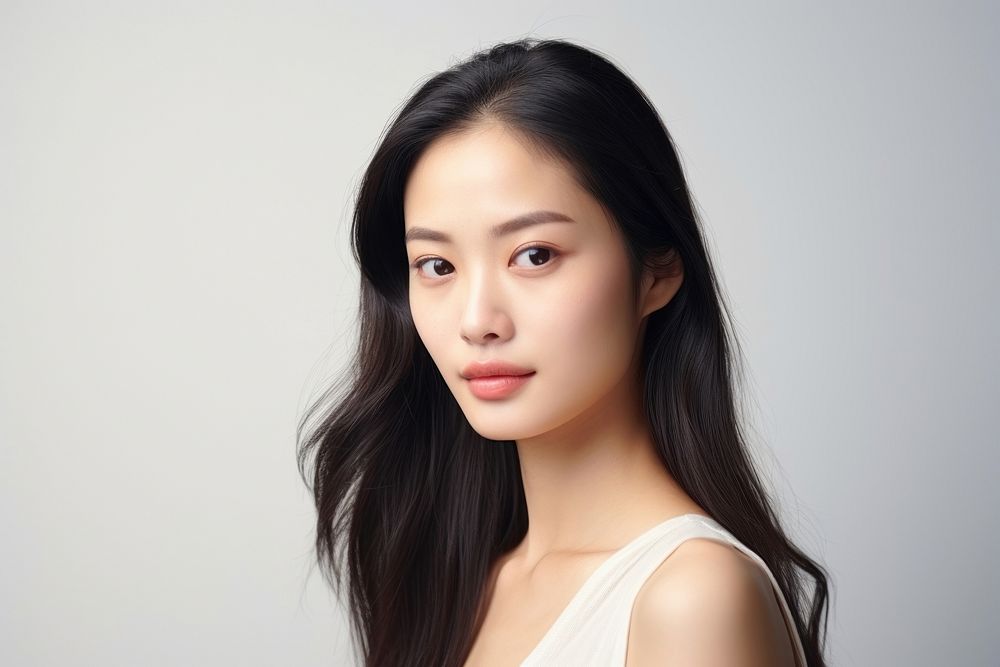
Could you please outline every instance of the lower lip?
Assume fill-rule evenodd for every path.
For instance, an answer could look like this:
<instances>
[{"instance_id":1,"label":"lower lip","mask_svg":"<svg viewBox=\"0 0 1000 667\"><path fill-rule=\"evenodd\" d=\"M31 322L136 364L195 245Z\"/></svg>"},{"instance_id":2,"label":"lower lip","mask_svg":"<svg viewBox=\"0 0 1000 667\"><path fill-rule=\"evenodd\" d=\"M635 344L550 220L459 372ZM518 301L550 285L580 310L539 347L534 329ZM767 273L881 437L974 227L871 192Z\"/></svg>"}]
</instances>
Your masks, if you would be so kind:
<instances>
[{"instance_id":1,"label":"lower lip","mask_svg":"<svg viewBox=\"0 0 1000 667\"><path fill-rule=\"evenodd\" d=\"M515 376L493 376L477 378L468 380L471 392L477 397L483 399L497 399L506 397L525 384L535 374L533 372L525 375Z\"/></svg>"}]
</instances>

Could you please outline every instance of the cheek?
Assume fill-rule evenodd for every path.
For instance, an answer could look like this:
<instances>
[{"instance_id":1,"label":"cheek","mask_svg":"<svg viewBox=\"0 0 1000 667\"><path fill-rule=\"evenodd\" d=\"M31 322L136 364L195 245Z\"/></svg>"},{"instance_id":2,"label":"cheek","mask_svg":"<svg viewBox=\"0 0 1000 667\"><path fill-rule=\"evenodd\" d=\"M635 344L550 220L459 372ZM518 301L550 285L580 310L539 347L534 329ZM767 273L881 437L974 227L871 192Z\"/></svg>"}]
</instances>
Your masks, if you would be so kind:
<instances>
[{"instance_id":1,"label":"cheek","mask_svg":"<svg viewBox=\"0 0 1000 667\"><path fill-rule=\"evenodd\" d=\"M540 366L553 368L565 379L575 378L582 382L602 383L616 379L627 369L633 350L635 333L627 297L628 285L621 271L609 272L605 269L603 273L596 269L579 274L578 279L560 284L558 292L536 301L532 321L532 348L537 351L536 359Z\"/></svg>"},{"instance_id":2,"label":"cheek","mask_svg":"<svg viewBox=\"0 0 1000 667\"><path fill-rule=\"evenodd\" d=\"M440 357L443 333L447 324L436 319L430 309L418 299L410 297L410 313L418 336L435 363L439 365L442 361Z\"/></svg>"}]
</instances>

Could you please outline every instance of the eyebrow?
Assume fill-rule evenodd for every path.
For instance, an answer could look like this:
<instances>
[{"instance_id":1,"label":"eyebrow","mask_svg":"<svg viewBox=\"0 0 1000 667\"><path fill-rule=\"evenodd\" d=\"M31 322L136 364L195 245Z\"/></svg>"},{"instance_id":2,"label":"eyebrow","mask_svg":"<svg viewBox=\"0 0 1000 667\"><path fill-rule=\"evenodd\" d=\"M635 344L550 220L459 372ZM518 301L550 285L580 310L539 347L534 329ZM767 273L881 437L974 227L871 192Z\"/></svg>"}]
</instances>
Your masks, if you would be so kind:
<instances>
[{"instance_id":1,"label":"eyebrow","mask_svg":"<svg viewBox=\"0 0 1000 667\"><path fill-rule=\"evenodd\" d=\"M539 210L520 215L512 219L494 226L489 233L489 237L494 240L527 227L550 222L576 222L572 218L562 213L546 210ZM451 243L452 239L448 234L421 227L412 227L405 233L405 243L420 240Z\"/></svg>"}]
</instances>

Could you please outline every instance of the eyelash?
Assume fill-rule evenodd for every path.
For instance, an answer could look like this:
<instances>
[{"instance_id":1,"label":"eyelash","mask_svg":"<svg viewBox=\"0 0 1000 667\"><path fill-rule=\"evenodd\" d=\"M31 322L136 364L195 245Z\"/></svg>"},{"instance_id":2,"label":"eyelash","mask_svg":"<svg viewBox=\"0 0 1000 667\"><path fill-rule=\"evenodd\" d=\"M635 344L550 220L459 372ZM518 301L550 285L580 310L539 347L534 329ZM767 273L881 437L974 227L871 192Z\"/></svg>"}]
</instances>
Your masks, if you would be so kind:
<instances>
[{"instance_id":1,"label":"eyelash","mask_svg":"<svg viewBox=\"0 0 1000 667\"><path fill-rule=\"evenodd\" d=\"M536 249L540 249L548 251L551 255L550 259L538 268L538 271L550 264L561 254L553 248L545 245L531 245L523 248L514 253L515 257L529 250ZM440 259L447 262L438 256L428 256L417 259L410 264L410 268L420 274L420 267L426 263L431 261ZM447 276L438 276L435 278L431 278L432 283L438 281L438 279L442 279Z\"/></svg>"}]
</instances>

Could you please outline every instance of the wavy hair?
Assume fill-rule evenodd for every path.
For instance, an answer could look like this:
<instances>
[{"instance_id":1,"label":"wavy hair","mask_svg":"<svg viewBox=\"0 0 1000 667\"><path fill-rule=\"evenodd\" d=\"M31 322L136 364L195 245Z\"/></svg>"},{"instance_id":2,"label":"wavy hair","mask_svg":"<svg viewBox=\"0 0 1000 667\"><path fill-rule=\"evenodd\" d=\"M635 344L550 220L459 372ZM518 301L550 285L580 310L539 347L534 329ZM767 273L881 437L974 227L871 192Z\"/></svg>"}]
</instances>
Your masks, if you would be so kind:
<instances>
[{"instance_id":1,"label":"wavy hair","mask_svg":"<svg viewBox=\"0 0 1000 667\"><path fill-rule=\"evenodd\" d=\"M671 137L645 93L603 55L565 40L527 38L492 46L427 79L405 103L384 132L357 190L351 230L352 254L360 269L359 339L348 369L305 410L297 429L297 466L317 505L315 552L326 580L348 604L354 648L367 667L461 666L485 617L484 593L492 563L526 536L528 517L515 442L485 439L471 427L418 336L408 303L408 264L404 241L403 195L407 177L419 156L435 138L497 121L547 155L558 158L610 214L626 242L636 296L643 267L661 271L679 258L685 271L682 286L667 305L649 315L641 349L643 405L660 460L672 476L701 507L767 563L787 599L810 666L822 666L828 612L827 571L795 546L784 532L748 450L733 387L739 375L739 349ZM813 580L811 596L804 575Z\"/></svg>"}]
</instances>

